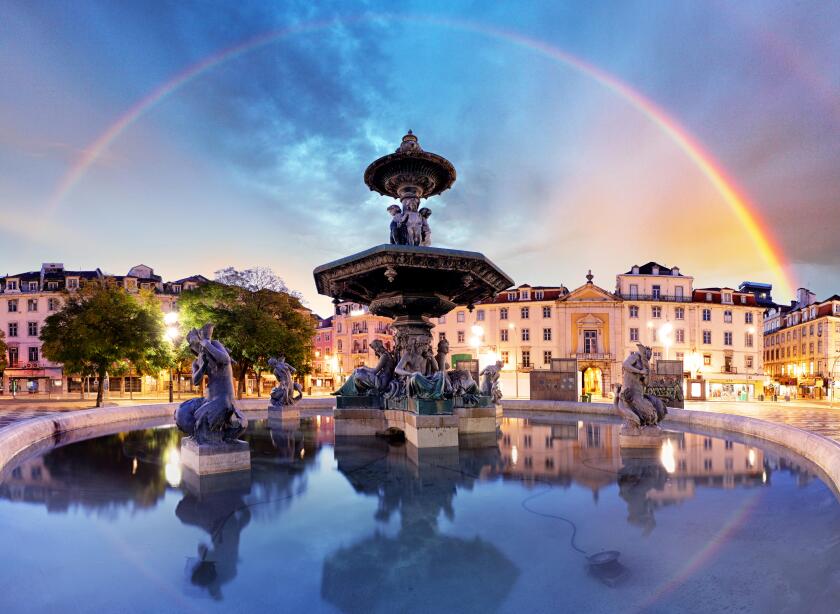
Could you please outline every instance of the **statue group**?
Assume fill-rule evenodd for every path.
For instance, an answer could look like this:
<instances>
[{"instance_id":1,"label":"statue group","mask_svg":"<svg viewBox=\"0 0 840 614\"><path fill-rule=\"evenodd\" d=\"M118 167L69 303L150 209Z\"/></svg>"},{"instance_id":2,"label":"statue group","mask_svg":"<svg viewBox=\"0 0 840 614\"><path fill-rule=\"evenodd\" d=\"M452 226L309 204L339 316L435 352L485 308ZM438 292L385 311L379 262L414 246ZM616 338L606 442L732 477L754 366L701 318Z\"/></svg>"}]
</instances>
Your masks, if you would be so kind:
<instances>
[{"instance_id":1,"label":"statue group","mask_svg":"<svg viewBox=\"0 0 840 614\"><path fill-rule=\"evenodd\" d=\"M285 356L281 355L280 356L269 359L268 364L274 374L277 384L272 390L270 394L270 408L281 408L287 406L293 405L299 401L303 395L303 390L300 384L294 381L294 376L297 370L285 361Z\"/></svg>"},{"instance_id":2,"label":"statue group","mask_svg":"<svg viewBox=\"0 0 840 614\"><path fill-rule=\"evenodd\" d=\"M638 350L631 353L622 365L623 382L615 396L614 405L617 412L625 421L625 427L624 432L629 435L641 433L644 428L650 434L648 427L658 430L658 426L667 414L667 409L663 401L657 397L647 393L646 389L651 379L651 370L650 361L652 354L651 348L637 343Z\"/></svg>"},{"instance_id":3,"label":"statue group","mask_svg":"<svg viewBox=\"0 0 840 614\"><path fill-rule=\"evenodd\" d=\"M402 198L402 206L394 204L387 208L392 217L390 228L390 243L398 245L414 245L431 246L431 231L427 220L431 215L431 211L428 207L418 208L420 199L416 197Z\"/></svg>"},{"instance_id":4,"label":"statue group","mask_svg":"<svg viewBox=\"0 0 840 614\"><path fill-rule=\"evenodd\" d=\"M432 349L430 334L402 334L397 332L397 348L393 352L380 340L372 341L371 346L378 359L375 367L357 367L341 388L332 394L339 396L357 396L378 395L385 399L400 400L410 398L432 401L459 398L465 406L476 405L480 396L485 395L497 402L502 398L498 383L498 375L502 363L488 366L482 373L483 378L481 390L468 370L451 368L447 360L449 349L448 341L444 338L438 342L436 354Z\"/></svg>"}]
</instances>

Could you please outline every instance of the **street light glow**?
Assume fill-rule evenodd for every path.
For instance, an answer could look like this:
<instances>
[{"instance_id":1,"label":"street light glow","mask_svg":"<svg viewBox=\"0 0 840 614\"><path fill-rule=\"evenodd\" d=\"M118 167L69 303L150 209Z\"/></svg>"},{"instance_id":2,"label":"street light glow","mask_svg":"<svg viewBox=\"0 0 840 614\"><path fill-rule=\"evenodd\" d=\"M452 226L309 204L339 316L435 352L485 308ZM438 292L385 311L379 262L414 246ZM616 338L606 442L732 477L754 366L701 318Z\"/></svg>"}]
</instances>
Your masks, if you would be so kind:
<instances>
[{"instance_id":1,"label":"street light glow","mask_svg":"<svg viewBox=\"0 0 840 614\"><path fill-rule=\"evenodd\" d=\"M168 326L172 326L178 321L179 317L178 313L174 311L169 311L164 316L164 323Z\"/></svg>"},{"instance_id":2,"label":"street light glow","mask_svg":"<svg viewBox=\"0 0 840 614\"><path fill-rule=\"evenodd\" d=\"M170 326L166 328L165 334L166 338L170 341L174 341L179 335L180 331L176 326Z\"/></svg>"}]
</instances>

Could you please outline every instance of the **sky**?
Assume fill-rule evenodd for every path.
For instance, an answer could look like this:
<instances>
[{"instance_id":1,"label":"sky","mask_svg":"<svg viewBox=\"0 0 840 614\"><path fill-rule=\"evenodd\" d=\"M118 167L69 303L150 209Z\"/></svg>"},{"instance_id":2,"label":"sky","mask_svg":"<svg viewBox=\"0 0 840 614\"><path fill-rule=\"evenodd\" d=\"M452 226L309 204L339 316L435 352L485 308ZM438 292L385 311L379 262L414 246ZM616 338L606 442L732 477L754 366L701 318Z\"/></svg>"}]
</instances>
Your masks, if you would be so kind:
<instances>
[{"instance_id":1,"label":"sky","mask_svg":"<svg viewBox=\"0 0 840 614\"><path fill-rule=\"evenodd\" d=\"M579 286L590 268L597 284L612 291L616 275L651 259L694 276L696 286L735 286L743 280L773 282L775 300L789 301L791 289L806 285L823 298L840 290L840 3L748 1L540 2L218 2L34 2L5 0L0 12L0 274L37 270L44 261L123 274L134 264L146 263L168 280L233 267L269 266L323 316L330 312L329 298L317 296L311 272L316 266L388 241L390 199L368 191L362 176L369 162L395 150L408 128L417 134L423 148L449 158L459 173L452 190L430 200L433 245L483 252L519 284Z\"/></svg>"}]
</instances>

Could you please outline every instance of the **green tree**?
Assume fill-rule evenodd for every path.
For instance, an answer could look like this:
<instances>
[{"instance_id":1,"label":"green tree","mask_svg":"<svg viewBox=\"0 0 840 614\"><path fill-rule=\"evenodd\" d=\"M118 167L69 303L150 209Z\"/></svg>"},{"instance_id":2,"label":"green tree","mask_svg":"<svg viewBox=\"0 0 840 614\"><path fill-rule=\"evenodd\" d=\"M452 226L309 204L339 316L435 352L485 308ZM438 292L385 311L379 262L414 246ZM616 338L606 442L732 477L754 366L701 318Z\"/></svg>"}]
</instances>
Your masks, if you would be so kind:
<instances>
[{"instance_id":1,"label":"green tree","mask_svg":"<svg viewBox=\"0 0 840 614\"><path fill-rule=\"evenodd\" d=\"M249 269L241 272L230 268L217 272L217 278L227 283L215 282L184 293L179 300L179 308L184 329L199 327L210 321L215 325L214 336L225 345L234 363L234 374L237 380L237 393L240 399L245 389L245 380L248 372L265 370L268 358L282 353L301 375L311 371L311 348L314 326L308 311L302 305L299 298L286 291L278 291L273 288L285 287L281 280L268 269Z\"/></svg>"},{"instance_id":2,"label":"green tree","mask_svg":"<svg viewBox=\"0 0 840 614\"><path fill-rule=\"evenodd\" d=\"M123 369L127 360L140 373L157 373L170 363L170 349L163 337L164 328L161 310L154 296L146 291L136 297L111 284L89 283L77 292L67 294L62 309L47 318L41 332L44 355L50 360L62 363L68 372L98 378L96 406L101 407L105 374Z\"/></svg>"},{"instance_id":3,"label":"green tree","mask_svg":"<svg viewBox=\"0 0 840 614\"><path fill-rule=\"evenodd\" d=\"M5 370L8 365L7 358L7 345L5 342L5 334L0 330L0 376Z\"/></svg>"}]
</instances>

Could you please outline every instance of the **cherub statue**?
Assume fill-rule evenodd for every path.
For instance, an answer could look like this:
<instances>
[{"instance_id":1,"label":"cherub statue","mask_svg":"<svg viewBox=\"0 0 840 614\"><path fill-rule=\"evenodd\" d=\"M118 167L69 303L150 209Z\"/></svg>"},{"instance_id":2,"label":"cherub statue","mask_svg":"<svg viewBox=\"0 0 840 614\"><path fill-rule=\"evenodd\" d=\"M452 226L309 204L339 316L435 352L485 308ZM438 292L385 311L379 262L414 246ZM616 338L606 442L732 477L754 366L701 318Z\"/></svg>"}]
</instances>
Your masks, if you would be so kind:
<instances>
[{"instance_id":1,"label":"cherub statue","mask_svg":"<svg viewBox=\"0 0 840 614\"><path fill-rule=\"evenodd\" d=\"M492 397L493 403L498 403L502 397L501 389L499 384L500 376L504 363L499 360L494 363L485 367L480 374L482 378L480 390L482 395Z\"/></svg>"},{"instance_id":2,"label":"cherub statue","mask_svg":"<svg viewBox=\"0 0 840 614\"><path fill-rule=\"evenodd\" d=\"M406 244L416 246L422 244L423 236L422 234L423 230L424 219L420 214L418 210L420 199L415 196L410 196L402 199L403 207L402 222L405 230Z\"/></svg>"},{"instance_id":3,"label":"cherub statue","mask_svg":"<svg viewBox=\"0 0 840 614\"><path fill-rule=\"evenodd\" d=\"M421 232L421 241L420 245L427 246L431 246L431 232L428 220L432 213L432 212L428 207L424 207L419 210L419 213L422 219Z\"/></svg>"},{"instance_id":4,"label":"cherub statue","mask_svg":"<svg viewBox=\"0 0 840 614\"><path fill-rule=\"evenodd\" d=\"M192 364L192 380L194 385L199 385L204 377L208 376L207 396L188 400L180 404L175 413L175 422L179 429L196 440L198 444L234 441L245 431L247 420L235 406L231 359L225 347L218 341L212 339L213 325L209 323L200 329L191 329L186 337L190 350L196 357Z\"/></svg>"},{"instance_id":5,"label":"cherub statue","mask_svg":"<svg viewBox=\"0 0 840 614\"><path fill-rule=\"evenodd\" d=\"M390 225L390 244L403 245L406 243L403 222L402 208L394 203L387 208L392 217Z\"/></svg>"},{"instance_id":6,"label":"cherub statue","mask_svg":"<svg viewBox=\"0 0 840 614\"><path fill-rule=\"evenodd\" d=\"M294 376L297 370L285 361L285 356L281 355L278 357L269 359L268 364L271 369L277 381L277 385L272 389L270 397L270 405L273 407L281 407L295 404L303 397L303 390L300 384L294 381Z\"/></svg>"}]
</instances>

